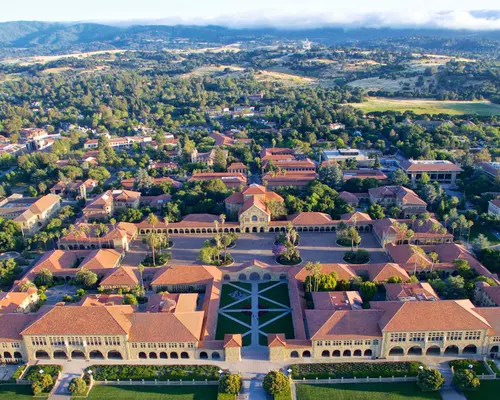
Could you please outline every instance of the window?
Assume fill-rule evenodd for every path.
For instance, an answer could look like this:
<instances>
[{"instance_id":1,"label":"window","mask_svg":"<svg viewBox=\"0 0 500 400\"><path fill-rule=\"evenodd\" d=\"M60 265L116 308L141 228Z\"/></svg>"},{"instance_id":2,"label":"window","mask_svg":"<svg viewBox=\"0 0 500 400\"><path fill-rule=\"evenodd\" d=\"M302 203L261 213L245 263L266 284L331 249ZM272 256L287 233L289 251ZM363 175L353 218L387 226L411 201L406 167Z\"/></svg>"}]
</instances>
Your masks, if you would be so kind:
<instances>
[{"instance_id":1,"label":"window","mask_svg":"<svg viewBox=\"0 0 500 400\"><path fill-rule=\"evenodd\" d=\"M390 341L393 342L406 342L406 333L392 333L390 337Z\"/></svg>"},{"instance_id":2,"label":"window","mask_svg":"<svg viewBox=\"0 0 500 400\"><path fill-rule=\"evenodd\" d=\"M465 337L464 340L479 340L481 337L481 332L479 331L468 331L465 333Z\"/></svg>"},{"instance_id":3,"label":"window","mask_svg":"<svg viewBox=\"0 0 500 400\"><path fill-rule=\"evenodd\" d=\"M334 341L332 342L333 346L339 346L343 343L340 341Z\"/></svg>"},{"instance_id":4,"label":"window","mask_svg":"<svg viewBox=\"0 0 500 400\"><path fill-rule=\"evenodd\" d=\"M325 341L325 346L331 346L331 341Z\"/></svg>"},{"instance_id":5,"label":"window","mask_svg":"<svg viewBox=\"0 0 500 400\"><path fill-rule=\"evenodd\" d=\"M317 346L323 346L323 342L321 341L317 341Z\"/></svg>"},{"instance_id":6,"label":"window","mask_svg":"<svg viewBox=\"0 0 500 400\"><path fill-rule=\"evenodd\" d=\"M462 340L462 332L448 332L447 335L446 339L452 341L457 341Z\"/></svg>"},{"instance_id":7,"label":"window","mask_svg":"<svg viewBox=\"0 0 500 400\"><path fill-rule=\"evenodd\" d=\"M252 221L253 222L258 222L258 217L255 215L254 215L251 217Z\"/></svg>"},{"instance_id":8,"label":"window","mask_svg":"<svg viewBox=\"0 0 500 400\"><path fill-rule=\"evenodd\" d=\"M421 342L425 340L425 333L410 333L410 336L409 341L412 342Z\"/></svg>"},{"instance_id":9,"label":"window","mask_svg":"<svg viewBox=\"0 0 500 400\"><path fill-rule=\"evenodd\" d=\"M344 341L343 344L344 346L348 346L352 345L352 341L348 340Z\"/></svg>"},{"instance_id":10,"label":"window","mask_svg":"<svg viewBox=\"0 0 500 400\"><path fill-rule=\"evenodd\" d=\"M442 332L431 332L428 337L428 341L437 342L443 341L444 339L444 333Z\"/></svg>"},{"instance_id":11,"label":"window","mask_svg":"<svg viewBox=\"0 0 500 400\"><path fill-rule=\"evenodd\" d=\"M354 345L363 345L363 341L361 340L355 340L354 343Z\"/></svg>"}]
</instances>

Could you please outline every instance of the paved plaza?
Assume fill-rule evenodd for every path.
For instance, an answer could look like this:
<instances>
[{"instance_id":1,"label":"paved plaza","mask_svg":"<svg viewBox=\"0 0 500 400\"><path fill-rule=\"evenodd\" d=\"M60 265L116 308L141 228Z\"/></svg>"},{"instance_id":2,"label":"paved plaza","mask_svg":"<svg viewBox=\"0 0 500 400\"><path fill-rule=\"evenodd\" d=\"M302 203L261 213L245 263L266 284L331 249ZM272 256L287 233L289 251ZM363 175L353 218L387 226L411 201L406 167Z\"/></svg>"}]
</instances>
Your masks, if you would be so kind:
<instances>
[{"instance_id":1,"label":"paved plaza","mask_svg":"<svg viewBox=\"0 0 500 400\"><path fill-rule=\"evenodd\" d=\"M307 261L326 263L344 263L343 256L350 248L343 247L336 244L337 237L335 233L325 232L303 232L298 249L299 249L304 265ZM275 235L274 233L258 233L256 234L240 234L235 247L227 251L233 256L235 267L254 259L271 265L276 264L272 251ZM171 250L172 258L168 265L183 265L202 264L197 258L200 250L206 240L213 238L212 234L194 236L182 235L172 235L170 239L174 242L174 246ZM381 263L389 261L387 256L372 233L361 233L362 240L359 247L370 252L370 263ZM138 240L133 243L131 250L124 259L124 265L137 265L144 256L147 249L143 243Z\"/></svg>"}]
</instances>

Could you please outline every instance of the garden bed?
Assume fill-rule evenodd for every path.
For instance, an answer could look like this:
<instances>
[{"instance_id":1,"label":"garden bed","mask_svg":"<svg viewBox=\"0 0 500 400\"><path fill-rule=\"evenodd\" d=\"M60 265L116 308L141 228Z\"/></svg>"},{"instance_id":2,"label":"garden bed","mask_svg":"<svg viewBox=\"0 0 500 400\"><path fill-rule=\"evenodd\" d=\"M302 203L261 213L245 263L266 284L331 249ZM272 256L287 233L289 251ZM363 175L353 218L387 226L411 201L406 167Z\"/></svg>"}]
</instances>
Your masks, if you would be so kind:
<instances>
[{"instance_id":1,"label":"garden bed","mask_svg":"<svg viewBox=\"0 0 500 400\"><path fill-rule=\"evenodd\" d=\"M474 359L456 359L458 360L453 360L449 362L449 367L453 367L454 371L466 369L470 369L468 365L472 365L472 370L478 375L484 374L489 376L489 372L485 365L483 361Z\"/></svg>"},{"instance_id":2,"label":"garden bed","mask_svg":"<svg viewBox=\"0 0 500 400\"><path fill-rule=\"evenodd\" d=\"M344 261L351 264L364 264L369 263L370 259L370 257L368 251L364 250L358 250L354 252L350 251L351 252L346 252L343 258Z\"/></svg>"},{"instance_id":3,"label":"garden bed","mask_svg":"<svg viewBox=\"0 0 500 400\"><path fill-rule=\"evenodd\" d=\"M282 256L278 256L276 259L276 262L282 265L298 265L302 263L303 262L302 258L286 260Z\"/></svg>"},{"instance_id":4,"label":"garden bed","mask_svg":"<svg viewBox=\"0 0 500 400\"><path fill-rule=\"evenodd\" d=\"M352 247L352 243L351 240L345 239L337 239L336 242L336 244L342 247Z\"/></svg>"},{"instance_id":5,"label":"garden bed","mask_svg":"<svg viewBox=\"0 0 500 400\"><path fill-rule=\"evenodd\" d=\"M331 379L350 378L364 378L369 377L373 378L384 377L390 377L417 376L419 370L419 366L425 365L419 362L382 362L372 363L361 362L357 363L326 363L304 364L296 364L291 366L293 379L316 379L314 378L324 379L333 378Z\"/></svg>"},{"instance_id":6,"label":"garden bed","mask_svg":"<svg viewBox=\"0 0 500 400\"><path fill-rule=\"evenodd\" d=\"M93 371L93 376L96 381L100 381L109 380L107 381L124 380L140 381L143 379L149 381L157 380L161 381L172 380L170 381L189 380L201 381L210 380L219 380L219 375L218 373L219 367L210 365L126 365L94 365L89 368Z\"/></svg>"}]
</instances>

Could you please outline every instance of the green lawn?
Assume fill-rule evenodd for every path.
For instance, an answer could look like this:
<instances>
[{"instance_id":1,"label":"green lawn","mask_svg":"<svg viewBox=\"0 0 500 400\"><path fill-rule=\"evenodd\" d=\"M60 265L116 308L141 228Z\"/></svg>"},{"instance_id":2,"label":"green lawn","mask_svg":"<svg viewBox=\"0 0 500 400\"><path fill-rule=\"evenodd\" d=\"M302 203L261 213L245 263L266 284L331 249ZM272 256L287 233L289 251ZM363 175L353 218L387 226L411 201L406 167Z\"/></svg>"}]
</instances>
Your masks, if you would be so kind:
<instances>
[{"instance_id":1,"label":"green lawn","mask_svg":"<svg viewBox=\"0 0 500 400\"><path fill-rule=\"evenodd\" d=\"M411 110L417 114L438 114L442 113L452 115L477 114L481 116L485 116L500 115L500 106L486 101L442 101L423 99L401 99L379 98L372 97L361 103L351 103L350 105L360 109L365 113L381 111L396 111L403 112L407 110Z\"/></svg>"},{"instance_id":2,"label":"green lawn","mask_svg":"<svg viewBox=\"0 0 500 400\"><path fill-rule=\"evenodd\" d=\"M269 282L259 283L258 286L258 290L260 291L266 288L274 285L278 283L278 281L267 281Z\"/></svg>"},{"instance_id":3,"label":"green lawn","mask_svg":"<svg viewBox=\"0 0 500 400\"><path fill-rule=\"evenodd\" d=\"M230 316L251 326L252 319L251 317L251 313L249 312L242 312L238 311L236 312L228 312L227 315L231 315Z\"/></svg>"},{"instance_id":4,"label":"green lawn","mask_svg":"<svg viewBox=\"0 0 500 400\"><path fill-rule=\"evenodd\" d=\"M485 400L494 399L499 397L500 389L500 380L498 379L496 380L482 380L479 390L475 391L468 392L464 392L464 394L468 400Z\"/></svg>"},{"instance_id":5,"label":"green lawn","mask_svg":"<svg viewBox=\"0 0 500 400\"><path fill-rule=\"evenodd\" d=\"M216 335L216 340L223 340L226 333L232 334L245 333L250 330L250 329L220 314L218 317Z\"/></svg>"},{"instance_id":6,"label":"green lawn","mask_svg":"<svg viewBox=\"0 0 500 400\"><path fill-rule=\"evenodd\" d=\"M297 390L297 400L315 400L320 399L351 400L418 400L441 399L439 392L423 392L417 387L415 383L378 383L376 384L353 384L331 385L317 385L299 384L296 386ZM483 400L487 399L483 397Z\"/></svg>"},{"instance_id":7,"label":"green lawn","mask_svg":"<svg viewBox=\"0 0 500 400\"><path fill-rule=\"evenodd\" d=\"M252 300L251 297L249 297L245 299L236 303L234 303L225 309L233 310L248 309L246 308L251 309L251 304Z\"/></svg>"},{"instance_id":8,"label":"green lawn","mask_svg":"<svg viewBox=\"0 0 500 400\"><path fill-rule=\"evenodd\" d=\"M94 387L88 398L90 400L113 400L117 399L124 400L213 400L217 399L218 386L212 386L178 387L156 386L105 386L99 385Z\"/></svg>"},{"instance_id":9,"label":"green lawn","mask_svg":"<svg viewBox=\"0 0 500 400\"><path fill-rule=\"evenodd\" d=\"M259 297L258 299L258 303L259 309L277 309L284 308L284 306L281 306L272 302L266 300Z\"/></svg>"},{"instance_id":10,"label":"green lawn","mask_svg":"<svg viewBox=\"0 0 500 400\"><path fill-rule=\"evenodd\" d=\"M252 288L252 284L251 283L239 282L231 282L232 284L236 286L244 289L250 292L251 292Z\"/></svg>"},{"instance_id":11,"label":"green lawn","mask_svg":"<svg viewBox=\"0 0 500 400\"><path fill-rule=\"evenodd\" d=\"M231 295L232 293L238 291L238 289L231 285L225 284L222 285L220 300L220 306L221 308L232 304L238 300L233 297ZM247 292L242 291L240 292L246 296L249 294Z\"/></svg>"},{"instance_id":12,"label":"green lawn","mask_svg":"<svg viewBox=\"0 0 500 400\"><path fill-rule=\"evenodd\" d=\"M478 225L474 225L471 227L470 236L470 241L474 240L480 234L482 234L486 236L489 241L492 245L498 244L500 243L500 239L491 232L491 229Z\"/></svg>"},{"instance_id":13,"label":"green lawn","mask_svg":"<svg viewBox=\"0 0 500 400\"><path fill-rule=\"evenodd\" d=\"M294 333L292 315L293 314L289 313L262 328L261 331L268 334L271 333L283 333L287 339L295 339Z\"/></svg>"},{"instance_id":14,"label":"green lawn","mask_svg":"<svg viewBox=\"0 0 500 400\"><path fill-rule=\"evenodd\" d=\"M5 400L22 400L33 399L33 393L30 385L0 385L0 399Z\"/></svg>"},{"instance_id":15,"label":"green lawn","mask_svg":"<svg viewBox=\"0 0 500 400\"><path fill-rule=\"evenodd\" d=\"M265 291L259 294L259 295L278 302L286 306L290 306L290 303L288 289L288 283L283 283L271 289Z\"/></svg>"},{"instance_id":16,"label":"green lawn","mask_svg":"<svg viewBox=\"0 0 500 400\"><path fill-rule=\"evenodd\" d=\"M268 321L283 314L283 312L274 311L272 312L266 312L260 316L259 317L259 326L262 325Z\"/></svg>"}]
</instances>

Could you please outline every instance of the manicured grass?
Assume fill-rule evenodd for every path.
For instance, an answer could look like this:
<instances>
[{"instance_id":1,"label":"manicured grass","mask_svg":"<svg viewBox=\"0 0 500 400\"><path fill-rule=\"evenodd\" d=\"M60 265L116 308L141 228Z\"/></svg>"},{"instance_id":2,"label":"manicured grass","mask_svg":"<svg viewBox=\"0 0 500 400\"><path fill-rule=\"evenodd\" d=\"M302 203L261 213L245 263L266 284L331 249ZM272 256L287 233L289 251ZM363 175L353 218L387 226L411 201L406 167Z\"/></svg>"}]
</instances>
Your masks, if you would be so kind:
<instances>
[{"instance_id":1,"label":"manicured grass","mask_svg":"<svg viewBox=\"0 0 500 400\"><path fill-rule=\"evenodd\" d=\"M259 297L258 300L258 305L259 309L277 309L284 308L284 306L281 306L272 302L266 300Z\"/></svg>"},{"instance_id":2,"label":"manicured grass","mask_svg":"<svg viewBox=\"0 0 500 400\"><path fill-rule=\"evenodd\" d=\"M468 369L469 364L470 365L474 366L473 367L474 372L478 375L485 374L485 375L489 374L489 373L483 361L482 360L468 359L460 359L456 360L453 360L449 362L449 367L454 366L455 372L459 369Z\"/></svg>"},{"instance_id":3,"label":"manicured grass","mask_svg":"<svg viewBox=\"0 0 500 400\"><path fill-rule=\"evenodd\" d=\"M98 385L93 388L88 398L90 400L113 400L117 399L124 400L201 400L217 400L218 386L212 386L179 387L165 386L106 386Z\"/></svg>"},{"instance_id":4,"label":"manicured grass","mask_svg":"<svg viewBox=\"0 0 500 400\"><path fill-rule=\"evenodd\" d=\"M470 241L474 240L476 238L481 234L482 234L487 237L488 241L493 245L499 244L500 240L497 236L492 233L491 228L487 228L480 225L474 225L471 227L470 236Z\"/></svg>"},{"instance_id":5,"label":"manicured grass","mask_svg":"<svg viewBox=\"0 0 500 400\"><path fill-rule=\"evenodd\" d=\"M230 282L234 285L251 292L252 288L252 284L251 283L239 282Z\"/></svg>"},{"instance_id":6,"label":"manicured grass","mask_svg":"<svg viewBox=\"0 0 500 400\"><path fill-rule=\"evenodd\" d=\"M499 397L500 389L500 378L495 380L481 380L481 384L479 389L477 391L463 392L468 400L484 400L495 399Z\"/></svg>"},{"instance_id":7,"label":"manicured grass","mask_svg":"<svg viewBox=\"0 0 500 400\"><path fill-rule=\"evenodd\" d=\"M276 395L274 395L274 400L292 400L292 393L290 388L289 390L282 392Z\"/></svg>"},{"instance_id":8,"label":"manicured grass","mask_svg":"<svg viewBox=\"0 0 500 400\"><path fill-rule=\"evenodd\" d=\"M252 319L250 311L246 312L236 311L238 312L228 312L227 315L231 315L230 316L251 326Z\"/></svg>"},{"instance_id":9,"label":"manicured grass","mask_svg":"<svg viewBox=\"0 0 500 400\"><path fill-rule=\"evenodd\" d=\"M283 283L274 287L259 294L259 295L278 302L286 306L290 306L290 303L287 283Z\"/></svg>"},{"instance_id":10,"label":"manicured grass","mask_svg":"<svg viewBox=\"0 0 500 400\"><path fill-rule=\"evenodd\" d=\"M232 334L245 333L250 330L250 329L220 314L218 317L216 335L216 340L223 340L226 333Z\"/></svg>"},{"instance_id":11,"label":"manicured grass","mask_svg":"<svg viewBox=\"0 0 500 400\"><path fill-rule=\"evenodd\" d=\"M258 285L258 289L259 291L263 290L268 287L272 286L278 283L278 281L267 281L269 282L259 283Z\"/></svg>"},{"instance_id":12,"label":"manicured grass","mask_svg":"<svg viewBox=\"0 0 500 400\"><path fill-rule=\"evenodd\" d=\"M247 335L242 337L242 343L243 347L248 346L249 346L253 343L251 343L252 340L251 333Z\"/></svg>"},{"instance_id":13,"label":"manicured grass","mask_svg":"<svg viewBox=\"0 0 500 400\"><path fill-rule=\"evenodd\" d=\"M238 300L229 295L234 292L238 292L238 289L233 286L225 284L222 285L220 300L220 307L224 307L232 304ZM249 294L241 290L241 292L245 297Z\"/></svg>"},{"instance_id":14,"label":"manicured grass","mask_svg":"<svg viewBox=\"0 0 500 400\"><path fill-rule=\"evenodd\" d=\"M491 369L496 373L498 378L500 378L500 370L492 360L488 360L487 362Z\"/></svg>"},{"instance_id":15,"label":"manicured grass","mask_svg":"<svg viewBox=\"0 0 500 400\"><path fill-rule=\"evenodd\" d=\"M290 313L286 315L267 325L260 330L266 333L283 333L287 339L295 339L294 333L292 315Z\"/></svg>"},{"instance_id":16,"label":"manicured grass","mask_svg":"<svg viewBox=\"0 0 500 400\"><path fill-rule=\"evenodd\" d=\"M0 398L3 400L22 400L33 399L33 393L31 389L31 385L18 385L12 384L14 385L0 385Z\"/></svg>"},{"instance_id":17,"label":"manicured grass","mask_svg":"<svg viewBox=\"0 0 500 400\"><path fill-rule=\"evenodd\" d=\"M320 399L351 400L416 400L441 399L439 392L423 392L417 387L415 383L390 383L386 384L378 383L376 384L353 384L331 385L319 385L297 384L297 400L315 400Z\"/></svg>"},{"instance_id":18,"label":"manicured grass","mask_svg":"<svg viewBox=\"0 0 500 400\"><path fill-rule=\"evenodd\" d=\"M368 100L362 103L352 103L351 106L361 109L365 113L380 111L398 111L403 112L407 110L411 110L417 114L439 114L441 113L453 115L474 114L485 116L500 115L500 106L486 101L442 101L423 99L400 99L378 98L368 98Z\"/></svg>"},{"instance_id":19,"label":"manicured grass","mask_svg":"<svg viewBox=\"0 0 500 400\"><path fill-rule=\"evenodd\" d=\"M246 309L246 308L251 309L251 304L252 300L251 297L249 297L245 299L236 303L234 303L225 309L235 310Z\"/></svg>"},{"instance_id":20,"label":"manicured grass","mask_svg":"<svg viewBox=\"0 0 500 400\"><path fill-rule=\"evenodd\" d=\"M276 312L272 311L274 312L266 312L260 316L259 317L259 326L260 326L274 318L279 316L283 314L283 312Z\"/></svg>"},{"instance_id":21,"label":"manicured grass","mask_svg":"<svg viewBox=\"0 0 500 400\"><path fill-rule=\"evenodd\" d=\"M259 344L262 346L267 346L268 344L268 339L265 335L261 334L259 334Z\"/></svg>"}]
</instances>

